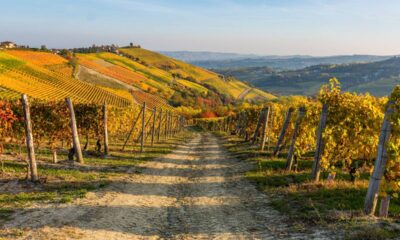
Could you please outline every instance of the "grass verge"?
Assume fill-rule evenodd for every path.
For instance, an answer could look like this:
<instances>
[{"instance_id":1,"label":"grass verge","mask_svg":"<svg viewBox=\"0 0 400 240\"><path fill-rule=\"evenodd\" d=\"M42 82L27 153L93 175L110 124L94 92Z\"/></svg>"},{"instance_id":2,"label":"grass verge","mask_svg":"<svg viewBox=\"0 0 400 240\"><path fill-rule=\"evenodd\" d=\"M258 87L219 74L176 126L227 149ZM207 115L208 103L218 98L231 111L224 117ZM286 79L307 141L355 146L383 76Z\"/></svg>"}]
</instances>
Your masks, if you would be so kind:
<instances>
[{"instance_id":1,"label":"grass verge","mask_svg":"<svg viewBox=\"0 0 400 240\"><path fill-rule=\"evenodd\" d=\"M253 145L240 139L236 136L228 135L221 133L215 133L224 140L225 146L235 157L250 162L254 165L254 169L246 173L246 177L251 181L256 184L259 189L267 193L270 197L272 206L290 219L292 224L298 229L306 230L312 226L319 226L341 231L346 239L388 239L400 236L400 202L397 198L392 200L390 206L390 216L387 220L364 216L362 210L368 185L369 173L362 173L355 182L351 182L348 172L338 172L334 181L327 181L327 173L322 173L322 179L319 183L311 182L312 154L307 154L305 158L299 160L296 171L289 172L285 170L286 163L285 152L279 157L272 157L273 146L269 146L267 151L259 152L259 145ZM365 237L372 232L371 238Z\"/></svg>"}]
</instances>

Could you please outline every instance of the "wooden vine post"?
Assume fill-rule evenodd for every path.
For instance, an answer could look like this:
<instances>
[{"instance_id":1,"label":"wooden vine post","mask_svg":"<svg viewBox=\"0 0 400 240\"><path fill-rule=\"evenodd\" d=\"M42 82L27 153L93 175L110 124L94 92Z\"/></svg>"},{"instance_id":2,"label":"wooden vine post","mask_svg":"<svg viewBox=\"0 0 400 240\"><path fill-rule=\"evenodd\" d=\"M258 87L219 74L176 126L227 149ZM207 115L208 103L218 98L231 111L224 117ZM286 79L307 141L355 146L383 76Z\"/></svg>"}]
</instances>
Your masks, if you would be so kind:
<instances>
[{"instance_id":1,"label":"wooden vine post","mask_svg":"<svg viewBox=\"0 0 400 240\"><path fill-rule=\"evenodd\" d=\"M70 125L72 132L72 138L73 146L76 158L79 163L83 164L84 162L81 148L80 143L78 132L75 115L74 109L72 101L68 96L66 99L66 103L69 110L70 118Z\"/></svg>"},{"instance_id":2,"label":"wooden vine post","mask_svg":"<svg viewBox=\"0 0 400 240\"><path fill-rule=\"evenodd\" d=\"M258 137L260 128L261 126L262 119L264 118L265 113L265 109L263 108L260 112L258 120L256 127L256 128L253 135L252 143L253 145L256 141Z\"/></svg>"},{"instance_id":3,"label":"wooden vine post","mask_svg":"<svg viewBox=\"0 0 400 240\"><path fill-rule=\"evenodd\" d=\"M235 132L236 134L240 134L239 133L241 123L241 119L242 113L240 113L236 116L236 121L237 121L236 123Z\"/></svg>"},{"instance_id":4,"label":"wooden vine post","mask_svg":"<svg viewBox=\"0 0 400 240\"><path fill-rule=\"evenodd\" d=\"M296 119L295 127L292 135L291 144L289 148L288 155L287 154L286 170L291 171L293 164L293 157L295 148L295 144L299 129L301 121L304 117L305 115L305 109L304 107L300 107L298 110L298 115Z\"/></svg>"},{"instance_id":5,"label":"wooden vine post","mask_svg":"<svg viewBox=\"0 0 400 240\"><path fill-rule=\"evenodd\" d=\"M168 138L172 137L171 136L172 122L172 118L173 114L171 111L169 114L168 129Z\"/></svg>"},{"instance_id":6,"label":"wooden vine post","mask_svg":"<svg viewBox=\"0 0 400 240\"><path fill-rule=\"evenodd\" d=\"M177 122L178 116L173 116L172 125L172 136L175 136L176 134L177 126Z\"/></svg>"},{"instance_id":7,"label":"wooden vine post","mask_svg":"<svg viewBox=\"0 0 400 240\"><path fill-rule=\"evenodd\" d=\"M22 101L24 113L24 121L26 140L28 154L30 178L32 182L37 182L39 179L37 169L37 165L35 155L34 144L33 139L32 128L30 111L30 107L27 95L23 93L21 101L22 99Z\"/></svg>"},{"instance_id":8,"label":"wooden vine post","mask_svg":"<svg viewBox=\"0 0 400 240\"><path fill-rule=\"evenodd\" d=\"M367 193L365 200L364 209L365 214L369 215L374 214L376 208L378 197L380 183L386 166L387 160L387 153L386 146L389 140L391 132L391 125L389 120L390 116L394 111L393 104L395 102L391 101L387 103L387 108L385 114L383 123L381 129L376 160L375 161L374 170L371 176ZM387 205L389 204L387 200Z\"/></svg>"},{"instance_id":9,"label":"wooden vine post","mask_svg":"<svg viewBox=\"0 0 400 240\"><path fill-rule=\"evenodd\" d=\"M154 142L155 132L156 116L157 111L156 107L154 107L153 114L153 118L151 132L151 146L153 146Z\"/></svg>"},{"instance_id":10,"label":"wooden vine post","mask_svg":"<svg viewBox=\"0 0 400 240\"><path fill-rule=\"evenodd\" d=\"M130 131L128 134L128 135L123 145L122 150L122 151L124 150L126 145L127 145L128 140L129 142L130 137L132 134L134 130L136 125L140 118L142 113L143 113L143 110L142 107L137 117L133 123Z\"/></svg>"},{"instance_id":11,"label":"wooden vine post","mask_svg":"<svg viewBox=\"0 0 400 240\"><path fill-rule=\"evenodd\" d=\"M165 119L164 130L164 138L167 139L168 135L168 127L169 115L169 111L167 111L165 115Z\"/></svg>"},{"instance_id":12,"label":"wooden vine post","mask_svg":"<svg viewBox=\"0 0 400 240\"><path fill-rule=\"evenodd\" d=\"M109 151L108 131L108 120L107 107L106 103L104 103L103 108L103 113L104 131L104 155L107 156Z\"/></svg>"},{"instance_id":13,"label":"wooden vine post","mask_svg":"<svg viewBox=\"0 0 400 240\"><path fill-rule=\"evenodd\" d=\"M281 131L279 136L278 141L275 147L273 154L273 156L277 156L278 153L284 138L286 132L290 122L292 113L294 110L293 108L289 108L288 112L287 112L285 120Z\"/></svg>"},{"instance_id":14,"label":"wooden vine post","mask_svg":"<svg viewBox=\"0 0 400 240\"><path fill-rule=\"evenodd\" d=\"M162 124L163 112L162 108L161 107L159 114L159 119L157 134L157 142L159 142L160 141L161 129Z\"/></svg>"},{"instance_id":15,"label":"wooden vine post","mask_svg":"<svg viewBox=\"0 0 400 240\"><path fill-rule=\"evenodd\" d=\"M170 138L169 137L169 130L170 114L171 114L169 110L166 117L166 122L165 131L166 139Z\"/></svg>"},{"instance_id":16,"label":"wooden vine post","mask_svg":"<svg viewBox=\"0 0 400 240\"><path fill-rule=\"evenodd\" d=\"M267 107L266 109L265 107L265 112L263 120L263 124L262 137L261 147L261 151L264 151L266 141L267 141L268 122L269 120L270 111L271 107Z\"/></svg>"},{"instance_id":17,"label":"wooden vine post","mask_svg":"<svg viewBox=\"0 0 400 240\"><path fill-rule=\"evenodd\" d=\"M146 123L145 123L146 107L146 102L143 102L142 112L143 110L142 118L142 122L141 137L140 136L141 140L141 145L140 152L144 153L144 149L145 133L145 129Z\"/></svg>"},{"instance_id":18,"label":"wooden vine post","mask_svg":"<svg viewBox=\"0 0 400 240\"><path fill-rule=\"evenodd\" d=\"M320 161L324 150L325 142L324 144L323 134L325 130L326 126L327 119L328 113L328 105L324 104L322 108L321 117L320 115L320 120L317 131L317 138L316 147L313 164L312 169L312 179L315 181L319 181L320 173Z\"/></svg>"}]
</instances>

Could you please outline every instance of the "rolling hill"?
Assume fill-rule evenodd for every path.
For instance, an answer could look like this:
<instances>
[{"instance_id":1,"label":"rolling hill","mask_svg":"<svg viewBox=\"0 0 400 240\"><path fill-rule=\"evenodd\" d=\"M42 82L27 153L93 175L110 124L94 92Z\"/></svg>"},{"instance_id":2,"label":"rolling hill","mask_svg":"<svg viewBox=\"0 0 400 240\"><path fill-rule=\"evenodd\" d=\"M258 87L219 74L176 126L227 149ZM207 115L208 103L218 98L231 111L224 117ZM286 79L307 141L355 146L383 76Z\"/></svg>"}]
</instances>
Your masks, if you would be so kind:
<instances>
[{"instance_id":1,"label":"rolling hill","mask_svg":"<svg viewBox=\"0 0 400 240\"><path fill-rule=\"evenodd\" d=\"M364 63L385 60L391 58L391 56L361 55L349 55L327 56L319 57L304 55L290 55L286 56L270 55L264 56L248 54L221 53L211 52L194 52L187 51L183 52L161 52L174 58L186 61L194 65L217 71L222 70L245 68L268 67L277 70L295 70L315 65L328 64Z\"/></svg>"},{"instance_id":2,"label":"rolling hill","mask_svg":"<svg viewBox=\"0 0 400 240\"><path fill-rule=\"evenodd\" d=\"M7 98L19 96L20 93L25 93L34 98L46 100L61 100L69 96L77 102L88 103L96 103L101 104L105 102L117 106L126 106L131 104L132 100L126 98L71 77L72 71L72 67L68 65L68 61L61 57L50 53L44 52L26 51L13 50L9 51L0 51L0 85L2 89L0 96Z\"/></svg>"},{"instance_id":3,"label":"rolling hill","mask_svg":"<svg viewBox=\"0 0 400 240\"><path fill-rule=\"evenodd\" d=\"M174 106L192 106L197 107L197 99L206 99L217 104L223 104L226 99L252 101L259 101L274 98L271 94L253 88L242 82L232 78L225 79L218 74L160 54L139 48L122 48L116 53L107 52L85 53L71 53L67 56L63 56L47 51L41 51L26 49L0 50L0 96L4 98L12 98L19 97L20 93L25 93L34 98L46 100L61 100L68 96L72 98L77 102L90 103L107 103L118 106L126 106L134 102L140 102L147 98L159 102L159 105L166 106L170 103Z\"/></svg>"},{"instance_id":4,"label":"rolling hill","mask_svg":"<svg viewBox=\"0 0 400 240\"><path fill-rule=\"evenodd\" d=\"M338 78L342 85L342 89L348 91L353 91L361 93L368 92L377 96L385 96L389 94L394 86L400 83L400 57L394 57L387 60L367 63L342 64L338 65L333 64L327 65L317 65L298 70L286 71L277 72L269 68L249 68L221 71L222 74L232 75L240 79L246 79L252 84L261 89L267 89L273 93L280 95L312 95L318 92L321 85L328 82L330 78L334 77Z\"/></svg>"}]
</instances>

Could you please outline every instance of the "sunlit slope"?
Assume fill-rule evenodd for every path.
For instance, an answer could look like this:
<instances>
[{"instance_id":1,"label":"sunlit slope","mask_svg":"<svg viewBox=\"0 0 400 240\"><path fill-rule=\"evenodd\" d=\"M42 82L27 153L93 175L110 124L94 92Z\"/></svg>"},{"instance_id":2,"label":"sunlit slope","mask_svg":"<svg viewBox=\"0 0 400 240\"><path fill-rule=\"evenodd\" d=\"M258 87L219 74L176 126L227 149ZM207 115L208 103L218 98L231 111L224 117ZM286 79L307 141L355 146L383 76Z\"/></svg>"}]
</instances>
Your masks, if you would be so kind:
<instances>
[{"instance_id":1,"label":"sunlit slope","mask_svg":"<svg viewBox=\"0 0 400 240\"><path fill-rule=\"evenodd\" d=\"M163 97L168 98L174 93L174 89L171 86L171 84L180 84L182 88L189 88L198 93L207 92L207 89L197 83L193 82L188 83L186 80L175 77L168 71L153 66L149 66L133 59L115 54L111 53L103 52L102 53L82 54L76 54L79 60L79 64L85 67L93 70L104 75L118 80L124 83L147 92L154 93Z\"/></svg>"},{"instance_id":2,"label":"sunlit slope","mask_svg":"<svg viewBox=\"0 0 400 240\"><path fill-rule=\"evenodd\" d=\"M61 100L67 97L71 97L75 102L90 103L96 103L101 104L105 102L112 105L119 106L126 106L131 104L132 100L115 94L90 84L71 78L72 68L68 66L67 61L61 57L51 53L22 50L17 50L9 51L5 51L0 51L0 87L4 89L8 90L12 93L25 93L34 98L46 100Z\"/></svg>"},{"instance_id":3,"label":"sunlit slope","mask_svg":"<svg viewBox=\"0 0 400 240\"><path fill-rule=\"evenodd\" d=\"M237 99L244 90L251 88L246 84L234 79L223 79L218 74L199 67L194 66L184 62L170 58L161 54L140 48L122 48L118 50L125 56L133 61L149 70L148 73L153 75L155 70L162 72L164 77L177 79L177 81L186 80L180 83L188 87L188 81L192 84L197 84L207 88L212 88L220 93ZM272 96L272 95L259 94L253 94L257 99ZM204 89L194 85L192 88L202 92Z\"/></svg>"},{"instance_id":4,"label":"sunlit slope","mask_svg":"<svg viewBox=\"0 0 400 240\"><path fill-rule=\"evenodd\" d=\"M276 98L275 96L271 94L255 88L252 88L244 98L245 100L254 101L261 101L263 99L272 99Z\"/></svg>"},{"instance_id":5,"label":"sunlit slope","mask_svg":"<svg viewBox=\"0 0 400 240\"><path fill-rule=\"evenodd\" d=\"M68 76L72 76L73 68L69 65L67 60L63 58L58 55L46 52L35 51L19 50L7 50L7 54L9 54L17 58L35 65L40 66L52 71Z\"/></svg>"}]
</instances>

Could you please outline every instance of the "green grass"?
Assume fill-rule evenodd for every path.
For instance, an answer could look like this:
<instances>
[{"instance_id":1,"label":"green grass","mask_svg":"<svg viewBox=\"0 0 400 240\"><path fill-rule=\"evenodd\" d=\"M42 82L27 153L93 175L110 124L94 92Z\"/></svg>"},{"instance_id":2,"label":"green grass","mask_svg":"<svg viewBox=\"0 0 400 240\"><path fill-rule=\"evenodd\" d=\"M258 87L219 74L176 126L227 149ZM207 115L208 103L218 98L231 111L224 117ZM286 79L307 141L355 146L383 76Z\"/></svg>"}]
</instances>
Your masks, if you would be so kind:
<instances>
[{"instance_id":1,"label":"green grass","mask_svg":"<svg viewBox=\"0 0 400 240\"><path fill-rule=\"evenodd\" d=\"M369 222L363 214L364 199L367 191L369 177L369 173L361 173L354 183L350 181L350 175L346 172L338 172L334 181L326 181L328 173L322 173L320 182L316 183L311 180L312 157L310 158L308 153L307 158L298 160L298 166L297 171L289 172L285 170L286 162L285 158L277 158L271 157L271 152L259 153L258 146L252 147L251 144L240 139L235 136L229 136L219 133L218 135L225 140L225 145L232 154L239 158L253 163L254 169L246 173L246 177L255 184L261 190L267 193L271 199L271 205L276 209L289 217L294 225L302 225L305 229L309 226L317 225L342 228L349 239L357 239L359 232L355 235L356 228L363 224L371 228L377 227L375 222ZM400 221L400 203L399 199L392 199L389 210L390 214L389 220L381 220L380 222L390 221L389 226L393 226L394 222L398 221L397 226ZM400 234L400 232L390 227L386 227L379 236L393 236L393 234ZM372 239L384 239L382 238L369 238ZM355 234L347 234L352 232L353 230Z\"/></svg>"},{"instance_id":2,"label":"green grass","mask_svg":"<svg viewBox=\"0 0 400 240\"><path fill-rule=\"evenodd\" d=\"M84 155L85 164L72 164L62 161L68 158L64 152L57 155L61 162L56 164L51 163L51 151L45 147L38 150L36 156L38 160L38 173L42 183L33 184L25 180L27 168L26 162L15 160L7 160L3 161L4 165L0 177L2 184L11 184L6 191L0 193L0 223L11 219L12 214L16 210L25 208L33 204L40 203L67 203L72 201L77 198L85 197L88 192L92 191L96 191L116 181L122 181L129 176L128 170L139 163L151 160L171 152L175 146L192 133L188 131L168 140L157 143L152 147L146 145L144 153L139 153L139 146L127 146L125 150L121 151L121 143L115 143L110 146L110 152L109 156L105 158L101 156L89 155ZM5 148L8 153L18 148L12 145L7 144ZM21 155L26 155L25 149L22 147ZM95 140L92 140L90 146L94 146Z\"/></svg>"}]
</instances>

